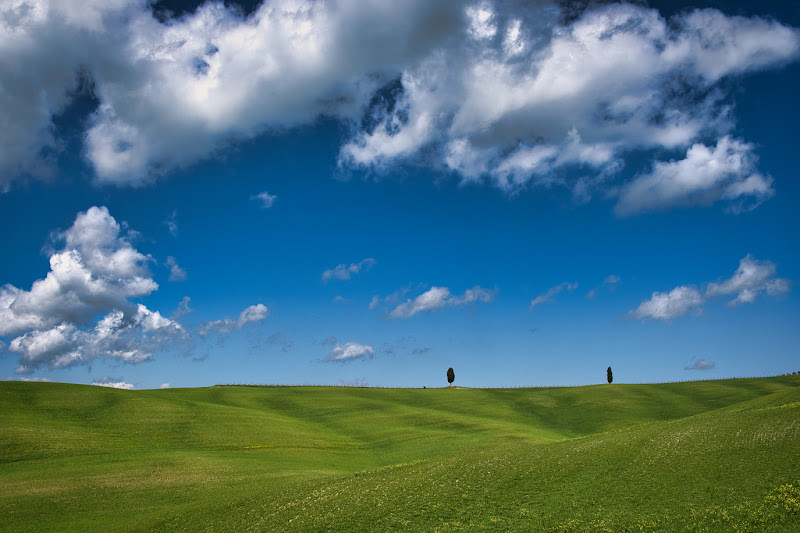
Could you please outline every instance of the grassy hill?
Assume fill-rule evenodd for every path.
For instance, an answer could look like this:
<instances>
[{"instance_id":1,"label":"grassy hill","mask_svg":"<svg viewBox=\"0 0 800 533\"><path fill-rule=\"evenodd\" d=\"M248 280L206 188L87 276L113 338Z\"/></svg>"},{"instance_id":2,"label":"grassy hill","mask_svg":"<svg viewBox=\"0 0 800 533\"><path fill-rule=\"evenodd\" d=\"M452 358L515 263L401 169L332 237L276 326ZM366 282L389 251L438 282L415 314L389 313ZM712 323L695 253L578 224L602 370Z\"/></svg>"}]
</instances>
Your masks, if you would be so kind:
<instances>
[{"instance_id":1,"label":"grassy hill","mask_svg":"<svg viewBox=\"0 0 800 533\"><path fill-rule=\"evenodd\" d=\"M130 391L67 384L0 382L0 531L271 530L282 531L499 530L546 531L748 531L757 530L796 531L800 526L800 375L768 378L648 385L608 385L572 388L522 389L381 389L313 387L224 387Z\"/></svg>"}]
</instances>

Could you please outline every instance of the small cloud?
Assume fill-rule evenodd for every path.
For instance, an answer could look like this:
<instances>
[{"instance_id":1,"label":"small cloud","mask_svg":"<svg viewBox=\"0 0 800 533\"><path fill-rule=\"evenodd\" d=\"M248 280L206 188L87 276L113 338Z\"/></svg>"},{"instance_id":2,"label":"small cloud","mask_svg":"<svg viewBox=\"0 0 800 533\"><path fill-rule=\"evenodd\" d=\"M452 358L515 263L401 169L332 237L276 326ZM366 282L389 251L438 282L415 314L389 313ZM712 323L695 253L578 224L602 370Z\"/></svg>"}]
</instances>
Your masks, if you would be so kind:
<instances>
[{"instance_id":1,"label":"small cloud","mask_svg":"<svg viewBox=\"0 0 800 533\"><path fill-rule=\"evenodd\" d=\"M380 304L381 300L379 296L375 295L371 300L369 306L368 305L369 310L375 310Z\"/></svg>"},{"instance_id":2,"label":"small cloud","mask_svg":"<svg viewBox=\"0 0 800 533\"><path fill-rule=\"evenodd\" d=\"M103 377L98 380L91 383L91 385L98 386L120 389L127 390L134 390L134 385L130 383L125 382L122 378L117 378Z\"/></svg>"},{"instance_id":3,"label":"small cloud","mask_svg":"<svg viewBox=\"0 0 800 533\"><path fill-rule=\"evenodd\" d=\"M730 210L735 213L752 210L774 194L771 178L757 172L753 145L726 136L719 139L715 147L709 147L697 142L689 148L683 160L667 162L656 162L651 173L638 176L624 187L614 211L621 216L633 215L646 211L663 210L671 207L701 205L709 205L719 200L731 201Z\"/></svg>"},{"instance_id":4,"label":"small cloud","mask_svg":"<svg viewBox=\"0 0 800 533\"><path fill-rule=\"evenodd\" d=\"M684 370L709 370L715 368L715 362L709 361L702 358L692 357L688 363L684 366Z\"/></svg>"},{"instance_id":5,"label":"small cloud","mask_svg":"<svg viewBox=\"0 0 800 533\"><path fill-rule=\"evenodd\" d=\"M368 307L371 310L375 310L382 306L396 307L410 290L409 288L403 288L383 297L376 295L373 296Z\"/></svg>"},{"instance_id":6,"label":"small cloud","mask_svg":"<svg viewBox=\"0 0 800 533\"><path fill-rule=\"evenodd\" d=\"M170 233L173 237L178 237L179 229L177 221L177 212L175 209L170 215L164 222L168 229Z\"/></svg>"},{"instance_id":7,"label":"small cloud","mask_svg":"<svg viewBox=\"0 0 800 533\"><path fill-rule=\"evenodd\" d=\"M171 388L171 387L170 383L162 383L159 388L160 389L166 389Z\"/></svg>"},{"instance_id":8,"label":"small cloud","mask_svg":"<svg viewBox=\"0 0 800 533\"><path fill-rule=\"evenodd\" d=\"M350 300L340 295L338 295L333 298L333 302L336 303L348 303Z\"/></svg>"},{"instance_id":9,"label":"small cloud","mask_svg":"<svg viewBox=\"0 0 800 533\"><path fill-rule=\"evenodd\" d=\"M367 387L369 386L367 382L364 378L356 378L346 381L341 379L337 381L337 386L344 387Z\"/></svg>"},{"instance_id":10,"label":"small cloud","mask_svg":"<svg viewBox=\"0 0 800 533\"><path fill-rule=\"evenodd\" d=\"M178 265L176 259L169 255L165 264L165 265L169 267L170 269L169 281L173 281L178 282L185 281L187 277L186 271Z\"/></svg>"},{"instance_id":11,"label":"small cloud","mask_svg":"<svg viewBox=\"0 0 800 533\"><path fill-rule=\"evenodd\" d=\"M752 303L761 292L773 296L778 295L789 291L790 285L789 280L775 277L776 268L774 264L768 261L758 261L749 254L741 260L738 268L731 278L720 283L709 283L706 290L706 297L736 294L735 298L728 303L733 306L743 303Z\"/></svg>"},{"instance_id":12,"label":"small cloud","mask_svg":"<svg viewBox=\"0 0 800 533\"><path fill-rule=\"evenodd\" d=\"M293 341L288 338L280 333L274 333L267 338L267 342L271 345L280 347L281 351L287 354L291 349L293 345Z\"/></svg>"},{"instance_id":13,"label":"small cloud","mask_svg":"<svg viewBox=\"0 0 800 533\"><path fill-rule=\"evenodd\" d=\"M18 378L19 381L28 382L51 382L53 381L49 378L43 377L22 377Z\"/></svg>"},{"instance_id":14,"label":"small cloud","mask_svg":"<svg viewBox=\"0 0 800 533\"><path fill-rule=\"evenodd\" d=\"M621 279L619 276L613 275L608 275L604 280L601 287L596 287L592 289L586 294L586 298L590 299L594 299L597 295L597 291L602 287L608 287L610 291L613 291L617 283L619 283Z\"/></svg>"},{"instance_id":15,"label":"small cloud","mask_svg":"<svg viewBox=\"0 0 800 533\"><path fill-rule=\"evenodd\" d=\"M366 345L355 342L347 342L343 344L336 343L325 358L325 361L330 362L343 362L373 356L375 352L374 348L370 345Z\"/></svg>"},{"instance_id":16,"label":"small cloud","mask_svg":"<svg viewBox=\"0 0 800 533\"><path fill-rule=\"evenodd\" d=\"M194 310L190 306L190 302L191 298L188 296L184 296L172 316L176 319L194 312Z\"/></svg>"},{"instance_id":17,"label":"small cloud","mask_svg":"<svg viewBox=\"0 0 800 533\"><path fill-rule=\"evenodd\" d=\"M629 311L627 315L640 320L652 319L669 320L690 313L700 313L704 299L700 292L693 286L678 286L668 293L654 292L649 300L642 302L636 310Z\"/></svg>"},{"instance_id":18,"label":"small cloud","mask_svg":"<svg viewBox=\"0 0 800 533\"><path fill-rule=\"evenodd\" d=\"M643 320L650 318L668 320L690 313L701 314L701 307L707 300L720 295L737 295L734 299L728 302L730 306L753 302L761 292L773 296L779 295L789 291L790 287L789 280L775 277L776 266L768 261L757 261L749 254L740 261L739 267L731 278L719 283L708 283L704 294L693 286L679 286L668 293L654 292L649 300L644 302L635 310L629 311L627 316Z\"/></svg>"},{"instance_id":19,"label":"small cloud","mask_svg":"<svg viewBox=\"0 0 800 533\"><path fill-rule=\"evenodd\" d=\"M407 299L404 303L400 304L388 314L390 318L408 318L422 312L431 312L442 308L466 305L477 302L489 302L493 300L497 290L491 291L476 285L475 287L466 290L462 296L456 296L452 295L447 287L433 287L427 291L421 294L414 299Z\"/></svg>"},{"instance_id":20,"label":"small cloud","mask_svg":"<svg viewBox=\"0 0 800 533\"><path fill-rule=\"evenodd\" d=\"M326 283L332 279L343 280L350 280L353 275L357 274L362 270L366 271L376 264L375 258L367 258L357 263L353 263L349 265L343 264L338 265L332 269L328 269L323 272L322 277L323 282Z\"/></svg>"},{"instance_id":21,"label":"small cloud","mask_svg":"<svg viewBox=\"0 0 800 533\"><path fill-rule=\"evenodd\" d=\"M551 302L553 297L565 290L571 292L578 288L578 283L573 283L565 282L551 288L545 293L531 300L530 307L531 310L538 305L547 302Z\"/></svg>"},{"instance_id":22,"label":"small cloud","mask_svg":"<svg viewBox=\"0 0 800 533\"><path fill-rule=\"evenodd\" d=\"M270 194L267 192L261 192L257 194L250 197L251 200L257 200L260 204L261 209L267 209L272 207L278 196Z\"/></svg>"},{"instance_id":23,"label":"small cloud","mask_svg":"<svg viewBox=\"0 0 800 533\"><path fill-rule=\"evenodd\" d=\"M422 355L427 353L432 349L428 346L424 346L420 347L412 348L411 353L415 355Z\"/></svg>"},{"instance_id":24,"label":"small cloud","mask_svg":"<svg viewBox=\"0 0 800 533\"><path fill-rule=\"evenodd\" d=\"M213 332L225 334L242 329L246 324L263 321L269 314L268 308L264 305L259 303L251 306L242 311L236 320L228 318L206 322L199 327L198 332L201 336L206 336Z\"/></svg>"}]
</instances>

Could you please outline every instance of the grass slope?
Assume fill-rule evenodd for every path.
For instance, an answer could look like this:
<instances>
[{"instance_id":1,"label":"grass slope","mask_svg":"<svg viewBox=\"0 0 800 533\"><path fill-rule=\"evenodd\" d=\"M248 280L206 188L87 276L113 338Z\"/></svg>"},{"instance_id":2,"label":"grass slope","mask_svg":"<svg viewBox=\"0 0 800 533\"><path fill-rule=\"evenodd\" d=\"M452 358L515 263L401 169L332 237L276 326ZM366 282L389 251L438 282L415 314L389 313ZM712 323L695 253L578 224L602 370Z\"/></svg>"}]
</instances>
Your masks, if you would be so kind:
<instances>
[{"instance_id":1,"label":"grass slope","mask_svg":"<svg viewBox=\"0 0 800 533\"><path fill-rule=\"evenodd\" d=\"M529 389L376 389L309 387L222 387L145 391L127 391L67 384L0 382L0 517L0 529L9 531L272 530L288 531L475 530L582 531L698 530L705 531L798 530L800 518L800 376L650 385L609 385L573 388Z\"/></svg>"}]
</instances>

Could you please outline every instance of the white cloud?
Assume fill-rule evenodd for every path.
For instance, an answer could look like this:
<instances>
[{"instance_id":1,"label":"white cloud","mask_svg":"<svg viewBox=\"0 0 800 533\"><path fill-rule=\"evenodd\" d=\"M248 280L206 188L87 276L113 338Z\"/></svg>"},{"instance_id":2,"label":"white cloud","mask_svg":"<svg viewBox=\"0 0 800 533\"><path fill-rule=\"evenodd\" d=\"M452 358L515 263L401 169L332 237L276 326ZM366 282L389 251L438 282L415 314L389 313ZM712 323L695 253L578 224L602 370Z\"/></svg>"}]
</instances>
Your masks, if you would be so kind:
<instances>
[{"instance_id":1,"label":"white cloud","mask_svg":"<svg viewBox=\"0 0 800 533\"><path fill-rule=\"evenodd\" d=\"M46 330L63 323L79 324L96 314L115 307L134 313L135 307L128 298L146 296L159 287L148 273L147 264L151 259L134 249L124 236L120 236L120 227L105 207L94 207L78 215L72 227L59 236L65 241L65 248L50 257L50 271L45 278L34 282L29 292L6 284L0 291L0 336L31 329Z\"/></svg>"},{"instance_id":2,"label":"white cloud","mask_svg":"<svg viewBox=\"0 0 800 533\"><path fill-rule=\"evenodd\" d=\"M18 379L19 381L28 382L52 382L52 379L44 377L34 377L30 378L24 377L19 377Z\"/></svg>"},{"instance_id":3,"label":"white cloud","mask_svg":"<svg viewBox=\"0 0 800 533\"><path fill-rule=\"evenodd\" d=\"M176 319L186 315L190 314L195 311L190 306L191 298L188 296L184 296L172 316Z\"/></svg>"},{"instance_id":4,"label":"white cloud","mask_svg":"<svg viewBox=\"0 0 800 533\"><path fill-rule=\"evenodd\" d=\"M126 390L132 390L135 388L133 384L125 382L125 381L119 378L114 378L104 377L90 384L92 385L119 389Z\"/></svg>"},{"instance_id":5,"label":"white cloud","mask_svg":"<svg viewBox=\"0 0 800 533\"><path fill-rule=\"evenodd\" d=\"M94 80L94 93L101 102L86 131L86 154L101 182L138 183L149 181L167 169L208 156L226 139L249 137L270 128L281 128L311 121L324 112L353 119L381 81L380 74L422 54L457 25L459 12L454 3L423 2L379 3L344 2L333 4L292 0L274 0L261 5L245 20L236 10L215 2L205 3L192 13L163 25L153 17L146 2L131 0L114 2L89 1L80 9L68 9L65 2L40 2L30 16L16 13L13 5L3 9L9 35L0 44L10 69L25 65L26 76L2 77L16 82L3 105L1 116L17 102L15 117L26 129L9 128L20 132L20 141L9 135L2 137L2 155L14 148L4 166L16 170L20 160L31 159L48 140L49 118L63 106L80 64Z\"/></svg>"},{"instance_id":6,"label":"white cloud","mask_svg":"<svg viewBox=\"0 0 800 533\"><path fill-rule=\"evenodd\" d=\"M100 103L84 131L85 154L101 183L144 184L173 169L213 155L224 143L312 122L322 114L343 121L354 133L340 150L340 165L378 169L409 158L455 171L465 181L486 179L507 190L563 181L557 170L576 166L601 175L614 173L627 153L638 149L685 148L703 138L724 138L734 127L724 100L730 93L722 78L781 65L798 57L800 32L773 20L727 16L715 10L693 11L666 21L656 11L624 3L591 8L565 26L560 8L545 2L512 3L494 2L314 2L310 0L273 0L260 5L247 19L218 2L208 2L182 18L159 23L142 0L67 2L6 2L0 9L0 51L4 59L0 72L0 191L21 174L46 175L49 153L60 150L51 118L68 104L82 72ZM767 179L754 172L739 179L728 179L720 198L756 200L772 191ZM378 89L397 79L400 86L391 104L369 107ZM600 183L584 180L574 186L584 198Z\"/></svg>"},{"instance_id":7,"label":"white cloud","mask_svg":"<svg viewBox=\"0 0 800 533\"><path fill-rule=\"evenodd\" d=\"M251 200L258 200L262 209L266 209L271 208L277 198L277 196L264 191L250 197Z\"/></svg>"},{"instance_id":8,"label":"white cloud","mask_svg":"<svg viewBox=\"0 0 800 533\"><path fill-rule=\"evenodd\" d=\"M405 159L424 148L428 161L433 153L466 181L489 179L502 188L512 191L530 182L548 185L560 179L553 171L570 166L586 167L594 172L613 173L620 168L619 157L634 149L685 147L707 131L723 134L732 126L725 107L719 104L725 90L708 91L722 77L777 64L798 57L799 31L757 18L728 17L710 10L675 18L671 25L654 11L635 6L614 4L587 11L570 25L558 27L558 12L551 6L531 5L524 25L511 12L497 18L490 3L466 7L467 33L472 42L438 50L421 63L407 67L401 76L403 91L393 112L387 112L379 126L361 133L342 149L342 162L362 166L385 166L393 160ZM741 196L740 180L731 180L724 193ZM750 190L768 187L767 177L761 183L751 179ZM492 37L497 31L506 35L502 43Z\"/></svg>"},{"instance_id":9,"label":"white cloud","mask_svg":"<svg viewBox=\"0 0 800 533\"><path fill-rule=\"evenodd\" d=\"M188 334L179 324L160 315L158 311L151 311L139 303L134 314L128 313L115 309L103 317L91 328L80 328L73 324L63 323L48 330L33 330L13 339L9 347L10 351L19 354L25 372L38 366L45 365L57 368L89 363L98 358L113 359L129 363L138 363L152 358L152 352L171 342L186 338Z\"/></svg>"},{"instance_id":10,"label":"white cloud","mask_svg":"<svg viewBox=\"0 0 800 533\"><path fill-rule=\"evenodd\" d=\"M68 324L62 324L54 328L46 331L33 331L12 340L9 351L23 355L22 359L28 364L43 359L52 359L56 356L60 356L68 352L72 351L74 343L73 339L76 332L75 326Z\"/></svg>"},{"instance_id":11,"label":"white cloud","mask_svg":"<svg viewBox=\"0 0 800 533\"><path fill-rule=\"evenodd\" d=\"M179 233L179 227L177 221L177 211L173 211L170 215L164 222L168 229L170 233L173 237L177 237Z\"/></svg>"},{"instance_id":12,"label":"white cloud","mask_svg":"<svg viewBox=\"0 0 800 533\"><path fill-rule=\"evenodd\" d=\"M728 303L733 306L743 303L752 303L760 293L765 293L771 296L778 295L789 291L790 285L789 280L775 277L776 267L771 261L758 261L749 254L741 260L738 268L731 278L719 283L709 283L706 289L706 297L711 297L736 294L736 297Z\"/></svg>"},{"instance_id":13,"label":"white cloud","mask_svg":"<svg viewBox=\"0 0 800 533\"><path fill-rule=\"evenodd\" d=\"M325 361L332 362L340 362L349 361L361 358L370 357L375 354L374 348L370 345L366 345L355 342L347 342L343 344L335 343L331 350L325 358Z\"/></svg>"},{"instance_id":14,"label":"white cloud","mask_svg":"<svg viewBox=\"0 0 800 533\"><path fill-rule=\"evenodd\" d=\"M469 6L464 10L469 21L468 32L471 37L477 40L484 40L493 38L497 32L497 27L493 22L494 14L492 4L485 2L475 6Z\"/></svg>"},{"instance_id":15,"label":"white cloud","mask_svg":"<svg viewBox=\"0 0 800 533\"><path fill-rule=\"evenodd\" d=\"M564 282L549 289L546 293L542 294L531 300L530 309L532 309L542 303L553 301L552 298L564 290L571 292L578 288L578 284L576 283Z\"/></svg>"},{"instance_id":16,"label":"white cloud","mask_svg":"<svg viewBox=\"0 0 800 533\"><path fill-rule=\"evenodd\" d=\"M654 292L649 300L642 302L636 310L630 311L627 315L641 320L654 319L670 320L691 312L700 313L704 300L702 294L693 286L678 286L668 293Z\"/></svg>"},{"instance_id":17,"label":"white cloud","mask_svg":"<svg viewBox=\"0 0 800 533\"><path fill-rule=\"evenodd\" d=\"M685 370L710 370L715 367L715 363L711 361L706 360L702 358L692 357L688 363L684 367Z\"/></svg>"},{"instance_id":18,"label":"white cloud","mask_svg":"<svg viewBox=\"0 0 800 533\"><path fill-rule=\"evenodd\" d=\"M192 311L189 307L190 297L184 297L173 317L168 318L133 299L147 296L158 288L147 267L153 259L135 249L117 222L104 207L94 207L78 214L72 226L65 231L54 234L64 247L53 252L50 258L50 272L42 279L34 281L29 291L9 285L0 286L0 336L10 338L8 345L0 341L0 346L19 357L18 373L29 373L42 366L58 368L91 363L99 359L136 364L151 359L154 353L190 341L193 330L187 330L176 319ZM266 306L259 304L244 309L237 319L226 319L207 322L197 327L197 334L206 335L211 332L226 333L265 319L268 314ZM169 258L167 264L177 268L174 258Z\"/></svg>"},{"instance_id":19,"label":"white cloud","mask_svg":"<svg viewBox=\"0 0 800 533\"><path fill-rule=\"evenodd\" d=\"M168 383L162 383L159 387L159 389L166 389L171 388L171 387L170 383L166 382Z\"/></svg>"},{"instance_id":20,"label":"white cloud","mask_svg":"<svg viewBox=\"0 0 800 533\"><path fill-rule=\"evenodd\" d=\"M394 308L389 314L389 318L408 318L420 312L429 312L443 308L465 305L476 302L489 302L493 300L496 291L491 291L476 285L475 287L466 290L463 295L459 297L452 295L447 287L432 287L432 288L413 299L408 299ZM371 308L377 307L377 302L374 307L371 303Z\"/></svg>"},{"instance_id":21,"label":"white cloud","mask_svg":"<svg viewBox=\"0 0 800 533\"><path fill-rule=\"evenodd\" d=\"M737 210L754 207L773 194L772 179L757 173L752 145L725 136L718 140L716 147L710 148L702 144L695 144L688 149L685 159L669 162L657 162L650 173L638 176L624 188L615 209L618 215L630 215L645 211L664 209L675 206L707 205L720 200L728 200L734 202L732 209Z\"/></svg>"},{"instance_id":22,"label":"white cloud","mask_svg":"<svg viewBox=\"0 0 800 533\"><path fill-rule=\"evenodd\" d=\"M620 277L612 274L606 277L602 283L602 287L608 287L610 291L613 291L617 283L621 281ZM586 295L587 298L591 299L596 298L597 292L600 287L595 287L588 291Z\"/></svg>"},{"instance_id":23,"label":"white cloud","mask_svg":"<svg viewBox=\"0 0 800 533\"><path fill-rule=\"evenodd\" d=\"M650 318L668 320L690 313L701 314L701 306L710 299L719 296L736 294L735 298L729 302L730 307L743 303L752 303L762 292L774 297L790 290L790 280L775 277L776 269L775 265L768 261L758 261L749 254L740 260L739 267L731 278L719 283L712 282L707 284L704 294L693 286L679 286L668 293L654 292L649 300L642 302L637 309L627 312L629 317L645 320Z\"/></svg>"},{"instance_id":24,"label":"white cloud","mask_svg":"<svg viewBox=\"0 0 800 533\"><path fill-rule=\"evenodd\" d=\"M169 281L177 281L175 282L185 281L187 276L186 271L178 265L176 260L173 256L168 256L167 259L166 264L170 269Z\"/></svg>"},{"instance_id":25,"label":"white cloud","mask_svg":"<svg viewBox=\"0 0 800 533\"><path fill-rule=\"evenodd\" d=\"M326 283L332 279L343 280L349 280L356 274L363 270L368 270L377 263L374 258L367 258L357 263L353 263L349 265L343 264L338 265L332 269L326 269L322 275L322 280Z\"/></svg>"},{"instance_id":26,"label":"white cloud","mask_svg":"<svg viewBox=\"0 0 800 533\"><path fill-rule=\"evenodd\" d=\"M198 333L202 336L206 336L212 333L227 334L235 330L239 330L248 324L263 321L269 314L268 308L264 305L259 303L248 307L242 311L237 319L226 318L207 322L201 325L198 329Z\"/></svg>"}]
</instances>

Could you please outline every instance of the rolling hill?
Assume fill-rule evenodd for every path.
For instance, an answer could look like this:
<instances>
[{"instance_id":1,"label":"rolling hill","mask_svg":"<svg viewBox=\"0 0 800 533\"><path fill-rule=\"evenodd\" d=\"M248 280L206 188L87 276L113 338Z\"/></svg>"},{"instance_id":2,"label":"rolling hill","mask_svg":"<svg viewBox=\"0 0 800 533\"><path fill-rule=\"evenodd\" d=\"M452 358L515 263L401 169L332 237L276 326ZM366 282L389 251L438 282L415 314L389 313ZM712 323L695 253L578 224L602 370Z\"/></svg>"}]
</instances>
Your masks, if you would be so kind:
<instances>
[{"instance_id":1,"label":"rolling hill","mask_svg":"<svg viewBox=\"0 0 800 533\"><path fill-rule=\"evenodd\" d=\"M275 531L506 530L537 531L796 531L800 525L800 375L767 378L643 385L618 384L570 388L512 389L407 389L219 386L207 388L130 391L68 384L0 382L0 529L6 531L131 531L154 530Z\"/></svg>"}]
</instances>

